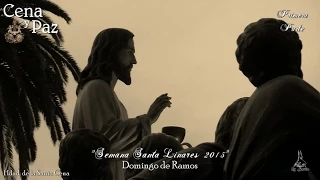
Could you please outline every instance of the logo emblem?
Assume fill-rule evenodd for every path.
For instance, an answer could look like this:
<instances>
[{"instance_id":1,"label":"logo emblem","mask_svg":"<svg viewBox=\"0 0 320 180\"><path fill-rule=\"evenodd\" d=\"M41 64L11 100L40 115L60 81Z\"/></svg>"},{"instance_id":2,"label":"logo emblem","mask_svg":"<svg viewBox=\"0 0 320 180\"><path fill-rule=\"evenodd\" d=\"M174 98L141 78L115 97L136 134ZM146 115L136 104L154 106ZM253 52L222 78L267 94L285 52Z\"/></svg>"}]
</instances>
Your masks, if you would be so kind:
<instances>
[{"instance_id":1,"label":"logo emblem","mask_svg":"<svg viewBox=\"0 0 320 180\"><path fill-rule=\"evenodd\" d=\"M299 172L308 171L311 169L307 168L306 164L308 164L303 160L303 156L301 150L298 150L298 158L297 160L291 169L291 171L295 172Z\"/></svg>"},{"instance_id":2,"label":"logo emblem","mask_svg":"<svg viewBox=\"0 0 320 180\"><path fill-rule=\"evenodd\" d=\"M16 20L13 20L13 24L8 26L8 31L5 35L5 38L8 43L12 43L14 44L21 43L24 39L24 35L21 31L21 27Z\"/></svg>"}]
</instances>

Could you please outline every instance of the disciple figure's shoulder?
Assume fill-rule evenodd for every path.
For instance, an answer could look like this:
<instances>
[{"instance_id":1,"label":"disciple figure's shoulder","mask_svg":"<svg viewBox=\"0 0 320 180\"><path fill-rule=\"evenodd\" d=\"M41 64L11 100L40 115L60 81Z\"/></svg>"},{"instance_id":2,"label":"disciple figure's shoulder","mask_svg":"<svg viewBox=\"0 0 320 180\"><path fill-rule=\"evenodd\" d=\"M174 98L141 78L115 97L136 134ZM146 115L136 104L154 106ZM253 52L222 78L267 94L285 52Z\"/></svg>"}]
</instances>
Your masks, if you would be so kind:
<instances>
[{"instance_id":1,"label":"disciple figure's shoulder","mask_svg":"<svg viewBox=\"0 0 320 180\"><path fill-rule=\"evenodd\" d=\"M286 76L281 76L269 81L256 89L263 94L267 92L268 92L269 95L273 94L273 96L277 96L285 98L289 98L292 96L296 96L294 95L301 96L308 95L319 96L319 91L318 91L312 86L301 78L300 78L296 76L288 75L284 75Z\"/></svg>"},{"instance_id":2,"label":"disciple figure's shoulder","mask_svg":"<svg viewBox=\"0 0 320 180\"><path fill-rule=\"evenodd\" d=\"M207 152L214 151L220 152L224 152L228 150L228 149L219 144L212 142L204 142L206 143L202 143L196 146L196 147L201 149Z\"/></svg>"},{"instance_id":3,"label":"disciple figure's shoulder","mask_svg":"<svg viewBox=\"0 0 320 180\"><path fill-rule=\"evenodd\" d=\"M296 76L290 75L284 75L286 76L281 76L270 81L270 83L272 86L286 89L293 88L303 88L301 89L309 88L313 88L310 84L303 80L303 79Z\"/></svg>"}]
</instances>

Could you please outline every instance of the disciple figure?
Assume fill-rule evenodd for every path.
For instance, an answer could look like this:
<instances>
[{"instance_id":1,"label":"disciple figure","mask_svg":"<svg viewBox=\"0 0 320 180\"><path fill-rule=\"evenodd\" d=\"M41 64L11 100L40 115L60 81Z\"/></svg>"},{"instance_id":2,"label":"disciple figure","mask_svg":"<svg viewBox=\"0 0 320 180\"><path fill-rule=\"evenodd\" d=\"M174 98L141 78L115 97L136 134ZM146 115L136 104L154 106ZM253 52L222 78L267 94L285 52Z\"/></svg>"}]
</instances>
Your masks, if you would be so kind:
<instances>
[{"instance_id":1,"label":"disciple figure","mask_svg":"<svg viewBox=\"0 0 320 180\"><path fill-rule=\"evenodd\" d=\"M311 174L320 179L319 158L319 141L320 135L319 131L320 123L320 95L318 91L304 80L301 68L301 57L302 43L297 32L291 30L284 32L280 30L280 26L287 23L282 20L271 18L263 18L247 26L242 34L238 37L237 44L236 57L239 64L239 68L242 72L257 89L250 97L239 116L234 132L226 162L224 169L225 175L225 180L255 180L288 179L293 180L308 179ZM297 158L296 151L301 150L304 154L304 159L311 171L295 173L290 170Z\"/></svg>"}]
</instances>

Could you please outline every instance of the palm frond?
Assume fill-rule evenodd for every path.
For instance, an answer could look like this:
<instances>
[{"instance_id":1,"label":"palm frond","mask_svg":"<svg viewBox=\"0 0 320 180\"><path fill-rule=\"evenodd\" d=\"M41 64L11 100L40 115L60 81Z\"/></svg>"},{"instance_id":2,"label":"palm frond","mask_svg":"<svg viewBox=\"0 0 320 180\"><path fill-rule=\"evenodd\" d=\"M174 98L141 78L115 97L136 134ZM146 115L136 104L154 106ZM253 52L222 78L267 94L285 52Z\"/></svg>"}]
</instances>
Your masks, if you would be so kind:
<instances>
[{"instance_id":1,"label":"palm frond","mask_svg":"<svg viewBox=\"0 0 320 180\"><path fill-rule=\"evenodd\" d=\"M26 1L29 6L27 7L40 7L42 10L50 12L57 16L61 17L62 18L69 24L71 23L71 19L70 17L65 10L61 9L58 5L50 1L46 0L26 0Z\"/></svg>"},{"instance_id":2,"label":"palm frond","mask_svg":"<svg viewBox=\"0 0 320 180\"><path fill-rule=\"evenodd\" d=\"M7 171L2 173L10 172L14 172L13 161L13 155L12 150L11 137L12 133L7 126L2 126L1 129L0 141L1 145L4 148L0 148L0 154L1 162L5 162L1 164L1 168L6 170ZM16 177L14 176L8 176L7 179L10 180L16 180Z\"/></svg>"},{"instance_id":3,"label":"palm frond","mask_svg":"<svg viewBox=\"0 0 320 180\"><path fill-rule=\"evenodd\" d=\"M60 46L63 41L63 37L61 33L51 34L50 37L40 33L31 33L31 29L26 28L21 31L24 36L22 43L13 44L8 43L4 37L7 32L7 26L12 25L13 19L1 16L0 19L0 70L1 74L0 79L0 126L1 130L0 137L0 162L2 171L9 170L14 171L12 159L12 147L14 147L19 157L19 167L20 171L29 170L29 165L36 160L37 146L34 137L35 128L39 128L41 123L40 115L41 113L50 131L53 144L62 139L64 133L70 132L70 126L62 106L67 100L65 86L68 81L68 69L72 74L76 82L80 73L80 69L71 55ZM46 0L5 0L0 2L0 5L7 3L13 4L17 7L29 7L33 8L37 7L61 17L70 23L71 19L65 11L55 4ZM49 24L54 22L46 14L42 17L36 18L24 18L24 20L37 20ZM15 176L5 176L5 180L14 180ZM21 180L27 180L28 177L21 176Z\"/></svg>"},{"instance_id":4,"label":"palm frond","mask_svg":"<svg viewBox=\"0 0 320 180\"><path fill-rule=\"evenodd\" d=\"M49 16L48 16L44 13L42 17L24 17L24 20L28 20L29 22L29 23L36 20L40 21L43 24L54 24L54 23ZM50 36L54 39L58 46L60 46L64 41L61 30L58 25L55 30L58 32L56 33L51 33Z\"/></svg>"}]
</instances>

